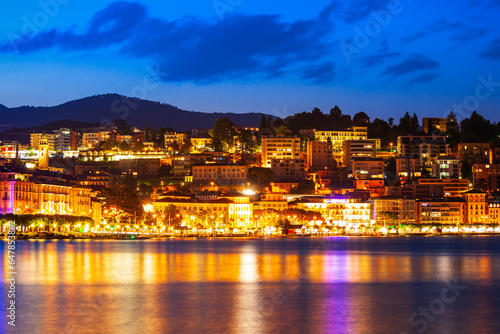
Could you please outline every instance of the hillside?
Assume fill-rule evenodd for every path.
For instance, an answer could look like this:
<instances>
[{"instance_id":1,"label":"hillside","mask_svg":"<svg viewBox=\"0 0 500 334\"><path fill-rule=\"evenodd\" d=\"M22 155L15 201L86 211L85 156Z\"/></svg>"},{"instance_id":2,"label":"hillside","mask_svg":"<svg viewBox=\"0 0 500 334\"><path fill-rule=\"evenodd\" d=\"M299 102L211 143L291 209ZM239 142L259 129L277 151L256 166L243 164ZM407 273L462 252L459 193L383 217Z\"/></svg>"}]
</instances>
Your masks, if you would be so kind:
<instances>
[{"instance_id":1,"label":"hillside","mask_svg":"<svg viewBox=\"0 0 500 334\"><path fill-rule=\"evenodd\" d=\"M258 127L262 114L256 113L237 114L233 113L206 113L183 110L168 104L126 97L118 94L106 94L93 96L64 103L60 105L49 107L40 107L24 106L12 108L7 108L0 104L0 116L3 124L12 124L16 128L30 128L39 126L43 124L69 119L73 121L102 124L103 125L110 123L112 119L123 118L128 124L143 128L146 124L155 127L169 127L181 132L194 128L208 128L212 127L217 118L227 117L237 124Z\"/></svg>"}]
</instances>

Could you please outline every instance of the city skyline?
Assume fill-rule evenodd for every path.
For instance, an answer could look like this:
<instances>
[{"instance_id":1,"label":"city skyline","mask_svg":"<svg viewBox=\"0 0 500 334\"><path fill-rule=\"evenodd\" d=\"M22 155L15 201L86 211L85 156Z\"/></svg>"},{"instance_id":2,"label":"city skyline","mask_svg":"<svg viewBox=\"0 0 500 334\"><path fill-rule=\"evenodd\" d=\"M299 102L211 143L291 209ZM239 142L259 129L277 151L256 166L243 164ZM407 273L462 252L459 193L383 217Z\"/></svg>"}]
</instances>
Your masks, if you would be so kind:
<instances>
[{"instance_id":1,"label":"city skyline","mask_svg":"<svg viewBox=\"0 0 500 334\"><path fill-rule=\"evenodd\" d=\"M482 4L445 2L438 5L428 2L355 1L345 4L335 1L320 1L303 6L278 1L271 4L260 1L190 1L179 4L152 2L89 1L84 4L59 0L35 2L17 9L15 5L4 5L9 15L0 28L0 57L2 71L0 103L10 107L24 105L49 106L96 94L117 93L171 104L183 109L207 112L259 112L283 117L316 107L326 112L335 105L351 116L362 110L374 118L398 117L406 111L423 116L445 117L453 109L460 119L469 117L473 109L496 122L495 108L498 104L500 42L494 24L500 5L496 0Z\"/></svg>"}]
</instances>

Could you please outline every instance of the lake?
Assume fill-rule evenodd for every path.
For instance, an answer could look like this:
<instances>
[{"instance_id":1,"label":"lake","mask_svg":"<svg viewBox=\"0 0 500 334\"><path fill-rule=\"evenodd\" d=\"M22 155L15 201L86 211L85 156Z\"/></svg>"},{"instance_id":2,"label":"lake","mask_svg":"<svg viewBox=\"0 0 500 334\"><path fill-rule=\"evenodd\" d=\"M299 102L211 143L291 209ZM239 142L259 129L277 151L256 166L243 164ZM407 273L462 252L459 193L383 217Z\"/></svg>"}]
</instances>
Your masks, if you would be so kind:
<instances>
[{"instance_id":1,"label":"lake","mask_svg":"<svg viewBox=\"0 0 500 334\"><path fill-rule=\"evenodd\" d=\"M16 244L16 326L14 331L6 320L9 284L3 279L1 305L3 310L0 332L25 333L384 333L500 333L500 236L451 236L446 237L377 238L369 237L289 238L249 239L245 238L137 240L19 240ZM2 241L2 272L4 279L8 270L7 243Z\"/></svg>"}]
</instances>

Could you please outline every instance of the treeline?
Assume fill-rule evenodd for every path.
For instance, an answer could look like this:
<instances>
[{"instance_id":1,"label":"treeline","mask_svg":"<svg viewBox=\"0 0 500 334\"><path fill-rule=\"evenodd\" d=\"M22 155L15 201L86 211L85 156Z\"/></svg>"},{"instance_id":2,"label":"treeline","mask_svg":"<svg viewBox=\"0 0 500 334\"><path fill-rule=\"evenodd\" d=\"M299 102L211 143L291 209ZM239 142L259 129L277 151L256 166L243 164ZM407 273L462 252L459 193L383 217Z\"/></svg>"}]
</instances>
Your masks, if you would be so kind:
<instances>
[{"instance_id":1,"label":"treeline","mask_svg":"<svg viewBox=\"0 0 500 334\"><path fill-rule=\"evenodd\" d=\"M262 115L260 126L260 134L284 134L299 135L300 130L314 129L321 130L342 130L354 126L366 126L368 130L368 138L382 139L382 145L388 147L392 143L396 144L398 136L411 134L416 135L426 135L423 131L418 117L415 113L411 115L407 112L397 120L390 118L386 120L379 118L372 119L364 112L359 112L352 117L344 113L336 106L327 113L322 112L319 108L315 108L310 112L305 111L282 119L278 117ZM488 142L495 146L499 145L500 122L496 123L490 121L475 111L469 117L459 121L457 115L452 110L446 117L447 130L443 131L436 129L430 129L427 134L446 135L449 143L453 150L459 142Z\"/></svg>"}]
</instances>

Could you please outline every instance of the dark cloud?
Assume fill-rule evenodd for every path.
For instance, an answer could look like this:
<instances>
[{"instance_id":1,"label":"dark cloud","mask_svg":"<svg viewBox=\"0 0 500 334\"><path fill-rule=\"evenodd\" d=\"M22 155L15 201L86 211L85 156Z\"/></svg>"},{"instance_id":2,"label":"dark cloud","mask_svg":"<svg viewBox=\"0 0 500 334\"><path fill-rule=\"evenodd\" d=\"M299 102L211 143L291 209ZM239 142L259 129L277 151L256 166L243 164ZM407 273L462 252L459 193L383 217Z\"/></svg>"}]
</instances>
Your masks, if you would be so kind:
<instances>
[{"instance_id":1,"label":"dark cloud","mask_svg":"<svg viewBox=\"0 0 500 334\"><path fill-rule=\"evenodd\" d=\"M383 74L384 76L387 75L393 78L406 75L414 72L435 69L439 67L439 63L431 59L424 55L414 54L409 57L405 60L395 65L387 66Z\"/></svg>"},{"instance_id":2,"label":"dark cloud","mask_svg":"<svg viewBox=\"0 0 500 334\"><path fill-rule=\"evenodd\" d=\"M367 68L382 64L386 62L388 60L392 58L398 57L400 54L396 52L389 52L388 49L383 49L377 54L366 56L362 61L362 68Z\"/></svg>"},{"instance_id":3,"label":"dark cloud","mask_svg":"<svg viewBox=\"0 0 500 334\"><path fill-rule=\"evenodd\" d=\"M438 73L424 73L409 81L409 84L424 83L430 82L434 80L438 77Z\"/></svg>"},{"instance_id":4,"label":"dark cloud","mask_svg":"<svg viewBox=\"0 0 500 334\"><path fill-rule=\"evenodd\" d=\"M65 30L57 29L41 32L27 40L13 41L17 44L19 53L29 53L52 48L57 48L64 51L84 51L111 48L134 58L145 58L154 60L161 70L170 74L162 79L166 81L207 83L229 78L243 78L249 76L260 76L266 78L281 76L300 64L314 63L324 54L328 52L330 47L328 40L333 30L333 25L328 19L335 7L333 2L316 19L282 23L279 16L267 15L248 16L244 15L230 15L222 21L209 21L191 17L170 21L149 17L146 7L137 3L120 1L113 3L95 14L84 30L73 28ZM324 82L323 72L318 71L318 79L311 75L312 67L307 76L312 82ZM4 43L0 48L0 52L12 52L11 43Z\"/></svg>"},{"instance_id":5,"label":"dark cloud","mask_svg":"<svg viewBox=\"0 0 500 334\"><path fill-rule=\"evenodd\" d=\"M365 18L373 11L377 12L382 10L386 10L388 5L388 0L352 0L348 1L336 1L329 6L335 9L335 16L339 19L345 22L351 23L359 21Z\"/></svg>"},{"instance_id":6,"label":"dark cloud","mask_svg":"<svg viewBox=\"0 0 500 334\"><path fill-rule=\"evenodd\" d=\"M327 84L331 84L335 76L335 64L332 62L326 62L319 65L315 65L304 68L302 72L302 79L305 80L311 81L316 84L322 85Z\"/></svg>"},{"instance_id":7,"label":"dark cloud","mask_svg":"<svg viewBox=\"0 0 500 334\"><path fill-rule=\"evenodd\" d=\"M488 45L486 49L478 54L481 57L486 58L492 60L500 60L500 38L497 39L492 41L488 44Z\"/></svg>"}]
</instances>

